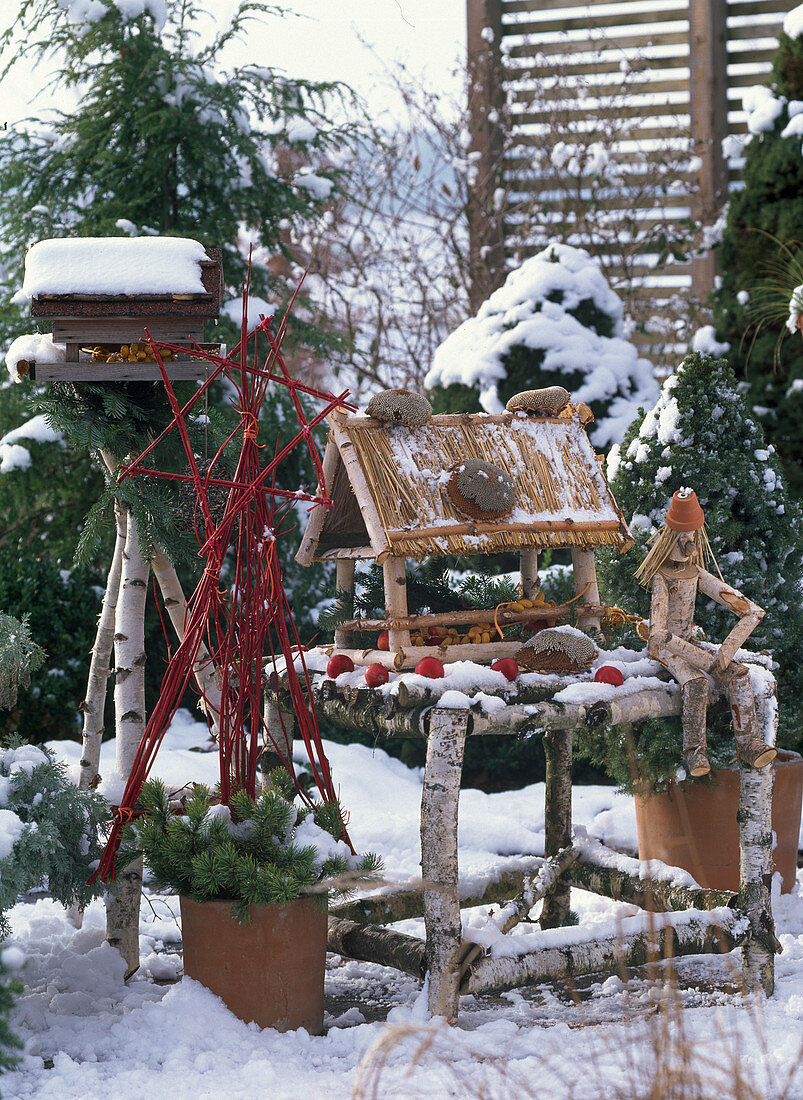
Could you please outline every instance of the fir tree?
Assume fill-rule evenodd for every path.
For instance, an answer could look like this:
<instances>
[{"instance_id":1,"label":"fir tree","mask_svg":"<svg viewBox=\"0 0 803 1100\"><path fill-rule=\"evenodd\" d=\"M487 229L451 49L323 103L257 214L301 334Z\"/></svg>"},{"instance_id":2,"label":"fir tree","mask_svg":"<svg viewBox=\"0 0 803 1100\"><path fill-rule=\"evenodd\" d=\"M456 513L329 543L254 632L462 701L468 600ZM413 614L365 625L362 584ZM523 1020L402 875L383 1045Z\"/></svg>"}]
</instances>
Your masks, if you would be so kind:
<instances>
[{"instance_id":1,"label":"fir tree","mask_svg":"<svg viewBox=\"0 0 803 1100\"><path fill-rule=\"evenodd\" d=\"M753 89L752 100L745 96L751 137L745 151L742 189L731 193L725 229L720 247L721 286L712 298L717 335L731 344L727 356L739 379L746 378L749 387L745 397L778 452L792 494L799 499L803 493L803 351L799 337L784 337L783 315L777 324L766 323L766 308L776 295L788 302L799 278L784 289L777 267L784 267L784 245L795 248L803 239L803 147L794 105L803 99L803 39L781 32L768 89Z\"/></svg>"},{"instance_id":2,"label":"fir tree","mask_svg":"<svg viewBox=\"0 0 803 1100\"><path fill-rule=\"evenodd\" d=\"M685 485L695 490L705 513L708 535L724 579L762 606L767 614L752 635L749 648L770 650L777 661L782 744L794 748L800 743L799 725L803 699L803 667L800 656L803 639L803 611L800 599L803 552L803 516L787 490L778 457L756 420L749 415L728 361L692 353L663 385L657 404L645 415L641 412L627 432L621 447L614 448L608 456L608 477L615 496L629 523L637 545L624 557L600 554L600 576L608 602L649 617L649 596L632 575L646 553L648 538L663 525L671 493ZM734 625L733 615L711 603L698 602L695 619L711 641L721 640Z\"/></svg>"}]
</instances>

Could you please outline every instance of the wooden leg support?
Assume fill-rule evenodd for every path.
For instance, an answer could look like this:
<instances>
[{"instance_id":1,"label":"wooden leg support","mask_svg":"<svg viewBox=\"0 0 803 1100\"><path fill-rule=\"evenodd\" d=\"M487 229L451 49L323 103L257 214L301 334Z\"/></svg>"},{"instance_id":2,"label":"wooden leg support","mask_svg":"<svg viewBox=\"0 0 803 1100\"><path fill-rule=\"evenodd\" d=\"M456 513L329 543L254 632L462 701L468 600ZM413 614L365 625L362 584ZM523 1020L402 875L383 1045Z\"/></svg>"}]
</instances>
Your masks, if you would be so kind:
<instances>
[{"instance_id":1,"label":"wooden leg support","mask_svg":"<svg viewBox=\"0 0 803 1100\"><path fill-rule=\"evenodd\" d=\"M781 949L775 935L771 906L772 846L771 804L774 775L771 767L758 770L740 764L740 785L738 814L740 845L740 883L739 906L749 919L750 929L742 948L742 971L746 992L761 992L770 997L774 990L774 954Z\"/></svg>"},{"instance_id":2,"label":"wooden leg support","mask_svg":"<svg viewBox=\"0 0 803 1100\"><path fill-rule=\"evenodd\" d=\"M459 969L461 942L461 924L458 883L457 827L460 781L469 716L466 712L435 708L431 712L421 810L421 838L424 915L426 934L426 955L429 980L428 1009L431 1016L442 1016L451 1024L456 1023L459 997Z\"/></svg>"},{"instance_id":3,"label":"wooden leg support","mask_svg":"<svg viewBox=\"0 0 803 1100\"><path fill-rule=\"evenodd\" d=\"M546 732L543 738L546 760L545 817L545 854L547 858L554 857L562 850L570 847L572 842L572 747L573 731L552 729ZM558 878L554 886L545 896L540 921L543 929L562 926L567 923L570 907L570 887L564 879Z\"/></svg>"}]
</instances>

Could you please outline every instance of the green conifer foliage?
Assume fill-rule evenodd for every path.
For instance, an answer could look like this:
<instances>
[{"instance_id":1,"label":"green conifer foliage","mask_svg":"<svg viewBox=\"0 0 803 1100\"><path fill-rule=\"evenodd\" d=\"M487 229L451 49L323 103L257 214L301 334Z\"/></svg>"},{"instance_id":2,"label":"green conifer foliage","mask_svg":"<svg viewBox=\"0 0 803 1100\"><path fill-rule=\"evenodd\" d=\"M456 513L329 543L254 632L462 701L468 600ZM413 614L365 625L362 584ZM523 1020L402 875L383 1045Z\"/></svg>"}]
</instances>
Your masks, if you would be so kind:
<instances>
[{"instance_id":1,"label":"green conifer foliage","mask_svg":"<svg viewBox=\"0 0 803 1100\"><path fill-rule=\"evenodd\" d=\"M14 905L20 893L46 885L49 894L64 905L85 904L99 892L99 887L88 886L87 881L102 850L101 829L109 816L106 801L92 791L79 789L67 777L64 766L55 762L46 750L28 745L17 746L0 750L0 787L5 815L0 844L0 936L9 933L3 913Z\"/></svg>"},{"instance_id":2,"label":"green conifer foliage","mask_svg":"<svg viewBox=\"0 0 803 1100\"><path fill-rule=\"evenodd\" d=\"M799 506L790 498L775 450L765 442L763 430L747 410L728 361L693 353L663 385L657 405L632 423L620 448L614 448L608 457L608 477L615 496L630 525L637 545L625 556L599 555L601 580L607 601L649 618L649 594L632 576L646 552L648 538L662 525L673 492L685 485L695 490L705 513L709 538L724 579L762 606L767 614L747 643L749 650L769 649L778 663L781 743L792 748L800 746L800 718L803 707L803 614L800 589L803 552L803 520ZM713 643L723 640L736 621L731 613L699 598L695 620Z\"/></svg>"},{"instance_id":3,"label":"green conifer foliage","mask_svg":"<svg viewBox=\"0 0 803 1100\"><path fill-rule=\"evenodd\" d=\"M285 775L272 773L270 786L255 802L243 790L234 794L228 807L211 804L209 788L196 783L180 814L175 813L164 785L159 780L148 780L138 803L143 813L126 835L117 863L123 867L136 855L142 853L158 887L176 890L200 901L231 898L236 919L247 921L251 904L282 904L309 893L324 899L330 888L321 882L356 872L368 875L376 873L381 865L375 856L352 857L344 843L337 841L341 826L340 810L334 802L311 810L294 806Z\"/></svg>"},{"instance_id":4,"label":"green conifer foliage","mask_svg":"<svg viewBox=\"0 0 803 1100\"><path fill-rule=\"evenodd\" d=\"M717 336L731 343L727 356L738 378L749 382L747 400L779 454L792 495L799 500L803 491L803 388L793 386L803 378L803 346L799 336L787 335L779 346L778 341L784 334L782 325L759 325L774 264L783 256L781 246L803 241L803 142L800 133L781 136L790 121L791 103L803 100L803 39L781 34L769 84L777 104L778 115L768 129L753 135L745 150L744 187L732 193L720 252L721 288L712 296ZM793 281L786 296L788 301L796 285Z\"/></svg>"}]
</instances>

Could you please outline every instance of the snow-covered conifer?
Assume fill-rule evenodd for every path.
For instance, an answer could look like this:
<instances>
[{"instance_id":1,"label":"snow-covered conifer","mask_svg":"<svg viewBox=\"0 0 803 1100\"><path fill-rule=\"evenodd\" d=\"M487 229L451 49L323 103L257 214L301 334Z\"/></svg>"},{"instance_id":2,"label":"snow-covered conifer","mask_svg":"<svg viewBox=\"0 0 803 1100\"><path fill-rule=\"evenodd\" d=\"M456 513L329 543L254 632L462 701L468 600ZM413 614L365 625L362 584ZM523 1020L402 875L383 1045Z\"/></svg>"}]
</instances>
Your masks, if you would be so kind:
<instances>
[{"instance_id":1,"label":"snow-covered conifer","mask_svg":"<svg viewBox=\"0 0 803 1100\"><path fill-rule=\"evenodd\" d=\"M645 554L648 540L663 524L672 493L684 485L694 488L705 514L709 539L724 579L760 605L767 614L752 635L750 648L771 650L779 665L778 675L784 745L794 747L803 697L800 653L803 645L803 613L800 588L803 550L803 517L797 504L790 499L775 449L765 442L762 426L749 414L728 361L692 353L664 383L657 403L645 414L641 412L626 433L623 443L610 451L606 470L614 493L637 542L624 557L603 556L601 575L608 601L648 617L650 599L633 575ZM711 603L698 603L696 621L712 641L722 640L734 624L733 615Z\"/></svg>"},{"instance_id":2,"label":"snow-covered conifer","mask_svg":"<svg viewBox=\"0 0 803 1100\"><path fill-rule=\"evenodd\" d=\"M557 243L521 264L483 304L475 316L465 321L437 349L426 382L435 411L502 411L507 400L519 391L558 385L570 390L574 401L588 403L597 418L589 433L597 447L606 448L620 440L638 408L654 401L658 391L650 361L639 357L635 347L625 339L622 302L610 287L597 262L583 250Z\"/></svg>"}]
</instances>

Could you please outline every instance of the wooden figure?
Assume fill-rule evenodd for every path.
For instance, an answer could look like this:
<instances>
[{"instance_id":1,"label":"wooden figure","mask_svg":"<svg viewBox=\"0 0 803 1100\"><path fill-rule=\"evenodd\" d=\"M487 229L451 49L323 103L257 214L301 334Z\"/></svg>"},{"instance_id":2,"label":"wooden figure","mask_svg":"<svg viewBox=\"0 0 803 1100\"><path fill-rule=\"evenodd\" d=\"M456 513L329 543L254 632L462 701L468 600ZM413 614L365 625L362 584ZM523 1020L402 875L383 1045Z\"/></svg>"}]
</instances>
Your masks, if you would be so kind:
<instances>
[{"instance_id":1,"label":"wooden figure","mask_svg":"<svg viewBox=\"0 0 803 1100\"><path fill-rule=\"evenodd\" d=\"M747 667L734 661L734 656L766 613L756 604L703 567L714 558L704 529L705 517L694 491L683 487L673 495L664 526L654 538L652 547L635 574L642 584L652 588L648 654L666 667L682 687L683 761L690 775L701 776L710 772L706 740L706 717L710 674L725 687L729 699L738 759L754 768L764 768L774 760L778 751L760 737L754 696ZM714 653L696 643L693 618L698 592L735 613L740 619Z\"/></svg>"}]
</instances>

